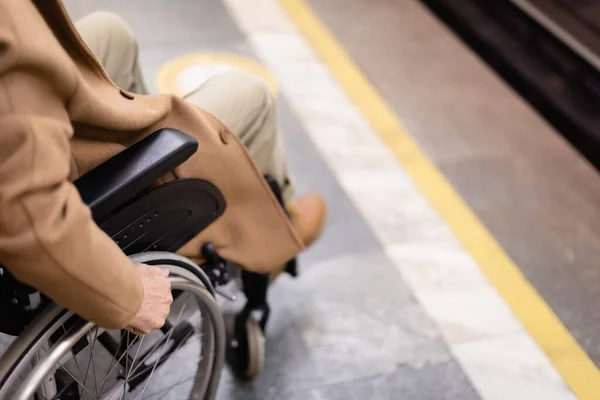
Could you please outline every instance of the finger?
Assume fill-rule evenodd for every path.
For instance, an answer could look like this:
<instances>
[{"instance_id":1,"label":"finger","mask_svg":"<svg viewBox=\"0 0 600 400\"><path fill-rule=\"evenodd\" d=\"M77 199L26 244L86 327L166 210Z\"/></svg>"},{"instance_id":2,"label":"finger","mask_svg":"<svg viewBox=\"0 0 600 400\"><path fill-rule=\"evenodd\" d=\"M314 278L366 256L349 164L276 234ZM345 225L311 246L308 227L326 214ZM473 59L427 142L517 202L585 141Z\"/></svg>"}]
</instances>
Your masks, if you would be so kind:
<instances>
[{"instance_id":1,"label":"finger","mask_svg":"<svg viewBox=\"0 0 600 400\"><path fill-rule=\"evenodd\" d=\"M165 277L169 275L169 271L166 269L154 266L152 266L152 270L158 275L161 276L165 276Z\"/></svg>"},{"instance_id":2,"label":"finger","mask_svg":"<svg viewBox=\"0 0 600 400\"><path fill-rule=\"evenodd\" d=\"M165 324L166 320L166 316L162 316L157 318L156 318L154 322L156 328L154 329L160 329Z\"/></svg>"},{"instance_id":3,"label":"finger","mask_svg":"<svg viewBox=\"0 0 600 400\"><path fill-rule=\"evenodd\" d=\"M147 333L142 330L132 326L129 326L125 328L125 329L133 334L142 335L140 334L144 334Z\"/></svg>"},{"instance_id":4,"label":"finger","mask_svg":"<svg viewBox=\"0 0 600 400\"><path fill-rule=\"evenodd\" d=\"M165 321L166 321L169 314L169 310L168 307L165 307L165 309L161 315L162 320L164 326Z\"/></svg>"}]
</instances>

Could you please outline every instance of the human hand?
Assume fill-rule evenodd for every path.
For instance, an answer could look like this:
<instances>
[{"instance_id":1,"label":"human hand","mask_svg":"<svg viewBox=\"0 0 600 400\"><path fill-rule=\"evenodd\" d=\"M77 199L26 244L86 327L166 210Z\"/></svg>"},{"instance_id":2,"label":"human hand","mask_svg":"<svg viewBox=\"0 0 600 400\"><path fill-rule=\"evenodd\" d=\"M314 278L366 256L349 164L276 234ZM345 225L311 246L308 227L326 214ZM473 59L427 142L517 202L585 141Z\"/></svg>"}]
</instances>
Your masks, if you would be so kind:
<instances>
[{"instance_id":1,"label":"human hand","mask_svg":"<svg viewBox=\"0 0 600 400\"><path fill-rule=\"evenodd\" d=\"M170 271L156 267L144 264L138 264L137 267L141 276L144 291L144 295L140 309L131 321L126 329L135 334L144 334L149 333L163 326L169 313L173 300L171 292L171 284L168 276Z\"/></svg>"}]
</instances>

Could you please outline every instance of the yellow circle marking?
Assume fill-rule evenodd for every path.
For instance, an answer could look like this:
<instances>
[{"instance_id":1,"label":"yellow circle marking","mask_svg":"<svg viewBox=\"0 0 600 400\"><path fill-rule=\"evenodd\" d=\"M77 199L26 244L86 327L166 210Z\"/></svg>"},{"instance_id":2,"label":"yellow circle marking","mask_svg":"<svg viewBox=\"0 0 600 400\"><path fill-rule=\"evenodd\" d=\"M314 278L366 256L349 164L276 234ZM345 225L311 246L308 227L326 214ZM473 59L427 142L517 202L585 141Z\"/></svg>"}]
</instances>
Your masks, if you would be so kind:
<instances>
[{"instance_id":1,"label":"yellow circle marking","mask_svg":"<svg viewBox=\"0 0 600 400\"><path fill-rule=\"evenodd\" d=\"M271 73L260 63L247 57L232 53L192 53L177 57L168 61L160 67L155 79L156 86L161 93L167 93L182 96L194 90L204 82L200 79L196 87L182 87L181 81L190 70L194 68L219 69L240 69L255 74L264 80L275 96L279 91L279 85Z\"/></svg>"}]
</instances>

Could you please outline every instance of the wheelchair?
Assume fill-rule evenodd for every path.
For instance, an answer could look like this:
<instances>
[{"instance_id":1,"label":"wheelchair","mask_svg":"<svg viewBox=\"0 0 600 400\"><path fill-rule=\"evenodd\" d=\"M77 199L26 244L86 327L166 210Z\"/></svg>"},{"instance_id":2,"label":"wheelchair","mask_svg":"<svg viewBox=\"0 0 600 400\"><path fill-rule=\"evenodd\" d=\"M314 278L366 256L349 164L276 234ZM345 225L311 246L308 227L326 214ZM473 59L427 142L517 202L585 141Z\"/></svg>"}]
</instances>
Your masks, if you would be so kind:
<instances>
[{"instance_id":1,"label":"wheelchair","mask_svg":"<svg viewBox=\"0 0 600 400\"><path fill-rule=\"evenodd\" d=\"M156 187L155 181L185 161L196 151L198 144L192 137L174 129L161 129L113 157L75 181L75 185L96 222L134 262L160 266L169 270L174 300L169 317L162 329L147 335L136 335L124 330L106 330L54 304L40 292L15 280L6 268L0 268L0 332L16 337L0 358L0 400L153 399L184 399L207 400L215 398L222 368L227 362L236 377L245 380L251 379L261 371L264 361L264 333L270 310L266 297L270 279L268 275L242 271L221 258L212 243L204 243L200 250L206 263L198 265L174 252L222 215L226 207L225 199L217 187L203 179L179 179ZM233 280L236 273L246 299L245 307L235 316L233 328L226 332L224 319L217 301L218 294L231 299L221 288ZM280 189L275 181L267 176L267 181L283 207ZM296 277L296 260L287 262L285 271Z\"/></svg>"}]
</instances>

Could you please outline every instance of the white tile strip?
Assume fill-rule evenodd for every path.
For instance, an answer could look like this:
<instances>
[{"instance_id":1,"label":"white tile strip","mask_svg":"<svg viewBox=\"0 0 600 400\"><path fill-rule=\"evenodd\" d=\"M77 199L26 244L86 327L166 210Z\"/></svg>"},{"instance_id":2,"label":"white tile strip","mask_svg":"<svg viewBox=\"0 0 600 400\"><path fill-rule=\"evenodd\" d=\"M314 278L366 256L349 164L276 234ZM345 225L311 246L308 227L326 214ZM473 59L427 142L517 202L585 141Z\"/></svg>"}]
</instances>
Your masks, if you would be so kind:
<instances>
[{"instance_id":1,"label":"white tile strip","mask_svg":"<svg viewBox=\"0 0 600 400\"><path fill-rule=\"evenodd\" d=\"M335 173L342 186L364 216L379 239L388 256L396 266L428 314L437 324L448 346L480 395L485 400L575 399L543 352L526 332L497 292L488 282L472 259L458 244L447 225L422 196L362 115L351 102L275 0L223 0L237 24L247 37L257 54L276 77L311 139Z\"/></svg>"}]
</instances>

